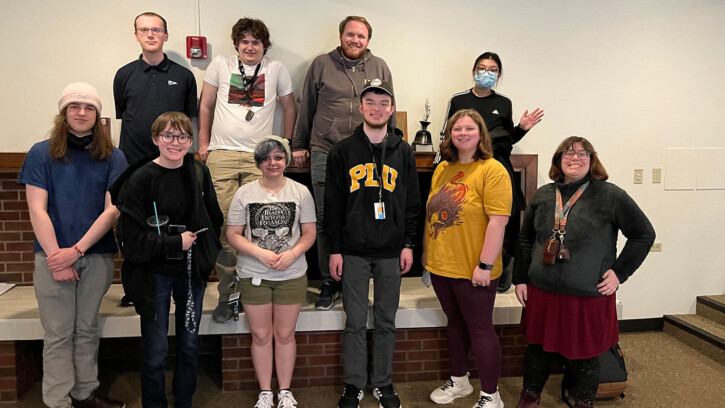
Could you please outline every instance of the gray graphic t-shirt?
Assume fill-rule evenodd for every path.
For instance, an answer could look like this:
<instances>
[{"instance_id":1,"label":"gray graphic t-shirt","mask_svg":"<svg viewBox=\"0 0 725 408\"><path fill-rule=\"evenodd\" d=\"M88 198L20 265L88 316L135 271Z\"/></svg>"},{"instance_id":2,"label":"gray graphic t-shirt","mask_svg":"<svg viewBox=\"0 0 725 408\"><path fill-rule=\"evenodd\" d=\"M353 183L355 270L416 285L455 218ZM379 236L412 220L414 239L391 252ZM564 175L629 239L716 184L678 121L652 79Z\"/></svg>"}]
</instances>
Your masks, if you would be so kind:
<instances>
[{"instance_id":1,"label":"gray graphic t-shirt","mask_svg":"<svg viewBox=\"0 0 725 408\"><path fill-rule=\"evenodd\" d=\"M288 178L284 187L275 194L268 193L261 188L258 179L239 188L232 199L227 220L228 225L245 225L244 237L259 247L278 253L290 250L300 239L300 223L316 222L314 202L308 188ZM236 271L240 278L258 278L276 281L298 278L306 273L307 265L304 254L298 257L286 271L278 271L266 267L254 257L239 253Z\"/></svg>"}]
</instances>

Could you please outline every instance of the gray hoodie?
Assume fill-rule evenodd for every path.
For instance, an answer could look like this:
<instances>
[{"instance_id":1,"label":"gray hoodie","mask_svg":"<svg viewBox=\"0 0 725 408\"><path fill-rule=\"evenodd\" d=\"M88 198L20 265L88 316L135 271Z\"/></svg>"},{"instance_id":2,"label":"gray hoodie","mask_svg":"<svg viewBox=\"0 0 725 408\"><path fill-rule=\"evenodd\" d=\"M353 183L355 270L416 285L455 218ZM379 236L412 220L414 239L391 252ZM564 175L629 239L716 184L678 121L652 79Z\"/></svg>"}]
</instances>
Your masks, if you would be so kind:
<instances>
[{"instance_id":1,"label":"gray hoodie","mask_svg":"<svg viewBox=\"0 0 725 408\"><path fill-rule=\"evenodd\" d=\"M359 111L360 94L364 85L369 81L376 78L389 81L392 85L392 78L389 68L383 59L373 56L369 49L358 64L348 68L339 47L327 53L320 55L314 59L307 73L300 103L299 115L292 140L292 150L306 150L328 152L334 144L352 134L355 127L364 121L362 115ZM395 126L394 115L388 125Z\"/></svg>"}]
</instances>

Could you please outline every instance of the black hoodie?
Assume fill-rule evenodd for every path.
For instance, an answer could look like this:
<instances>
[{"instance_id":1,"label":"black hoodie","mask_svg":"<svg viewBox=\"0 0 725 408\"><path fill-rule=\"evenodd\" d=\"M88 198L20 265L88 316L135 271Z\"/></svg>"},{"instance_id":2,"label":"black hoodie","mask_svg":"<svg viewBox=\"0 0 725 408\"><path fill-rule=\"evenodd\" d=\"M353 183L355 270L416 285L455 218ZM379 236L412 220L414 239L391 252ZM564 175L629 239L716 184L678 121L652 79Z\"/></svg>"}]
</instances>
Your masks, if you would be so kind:
<instances>
[{"instance_id":1,"label":"black hoodie","mask_svg":"<svg viewBox=\"0 0 725 408\"><path fill-rule=\"evenodd\" d=\"M389 131L386 137L385 157L380 167L381 145L372 145L364 132L362 123L356 128L351 136L335 144L328 155L326 174L324 205L324 228L331 254L342 254L388 258L397 258L405 245L413 245L415 241L417 219L421 204L415 159L412 149L402 138L401 130ZM374 153L380 175L384 182L382 197L385 207L385 220L375 220L374 203L378 202L379 188L377 179L374 175L371 147Z\"/></svg>"}]
</instances>

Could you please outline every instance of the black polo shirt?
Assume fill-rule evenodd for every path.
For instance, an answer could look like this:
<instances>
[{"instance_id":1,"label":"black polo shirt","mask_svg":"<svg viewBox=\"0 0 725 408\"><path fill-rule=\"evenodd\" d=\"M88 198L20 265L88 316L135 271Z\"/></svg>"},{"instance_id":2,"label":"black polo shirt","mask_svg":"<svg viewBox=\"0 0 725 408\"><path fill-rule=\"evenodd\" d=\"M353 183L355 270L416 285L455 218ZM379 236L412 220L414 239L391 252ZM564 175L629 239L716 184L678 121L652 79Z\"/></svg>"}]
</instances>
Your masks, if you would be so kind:
<instances>
[{"instance_id":1,"label":"black polo shirt","mask_svg":"<svg viewBox=\"0 0 725 408\"><path fill-rule=\"evenodd\" d=\"M163 62L155 66L148 65L140 56L138 60L132 62L119 69L116 74L113 85L116 115L122 122L119 147L123 152L129 164L153 155L158 155L158 147L153 144L151 137L151 125L160 114L170 111L180 111L191 117L197 117L197 89L195 79L191 71L172 61L164 54Z\"/></svg>"}]
</instances>

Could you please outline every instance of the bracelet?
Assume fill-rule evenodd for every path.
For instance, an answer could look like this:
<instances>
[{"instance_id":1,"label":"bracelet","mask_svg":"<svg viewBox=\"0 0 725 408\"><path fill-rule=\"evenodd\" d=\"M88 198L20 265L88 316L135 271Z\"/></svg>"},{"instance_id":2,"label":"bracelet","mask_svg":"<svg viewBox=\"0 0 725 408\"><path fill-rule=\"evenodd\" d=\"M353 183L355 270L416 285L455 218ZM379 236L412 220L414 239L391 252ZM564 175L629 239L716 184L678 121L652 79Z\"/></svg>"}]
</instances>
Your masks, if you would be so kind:
<instances>
[{"instance_id":1,"label":"bracelet","mask_svg":"<svg viewBox=\"0 0 725 408\"><path fill-rule=\"evenodd\" d=\"M78 259L79 259L84 256L84 252L79 249L75 243L72 247L76 251L78 255Z\"/></svg>"}]
</instances>

